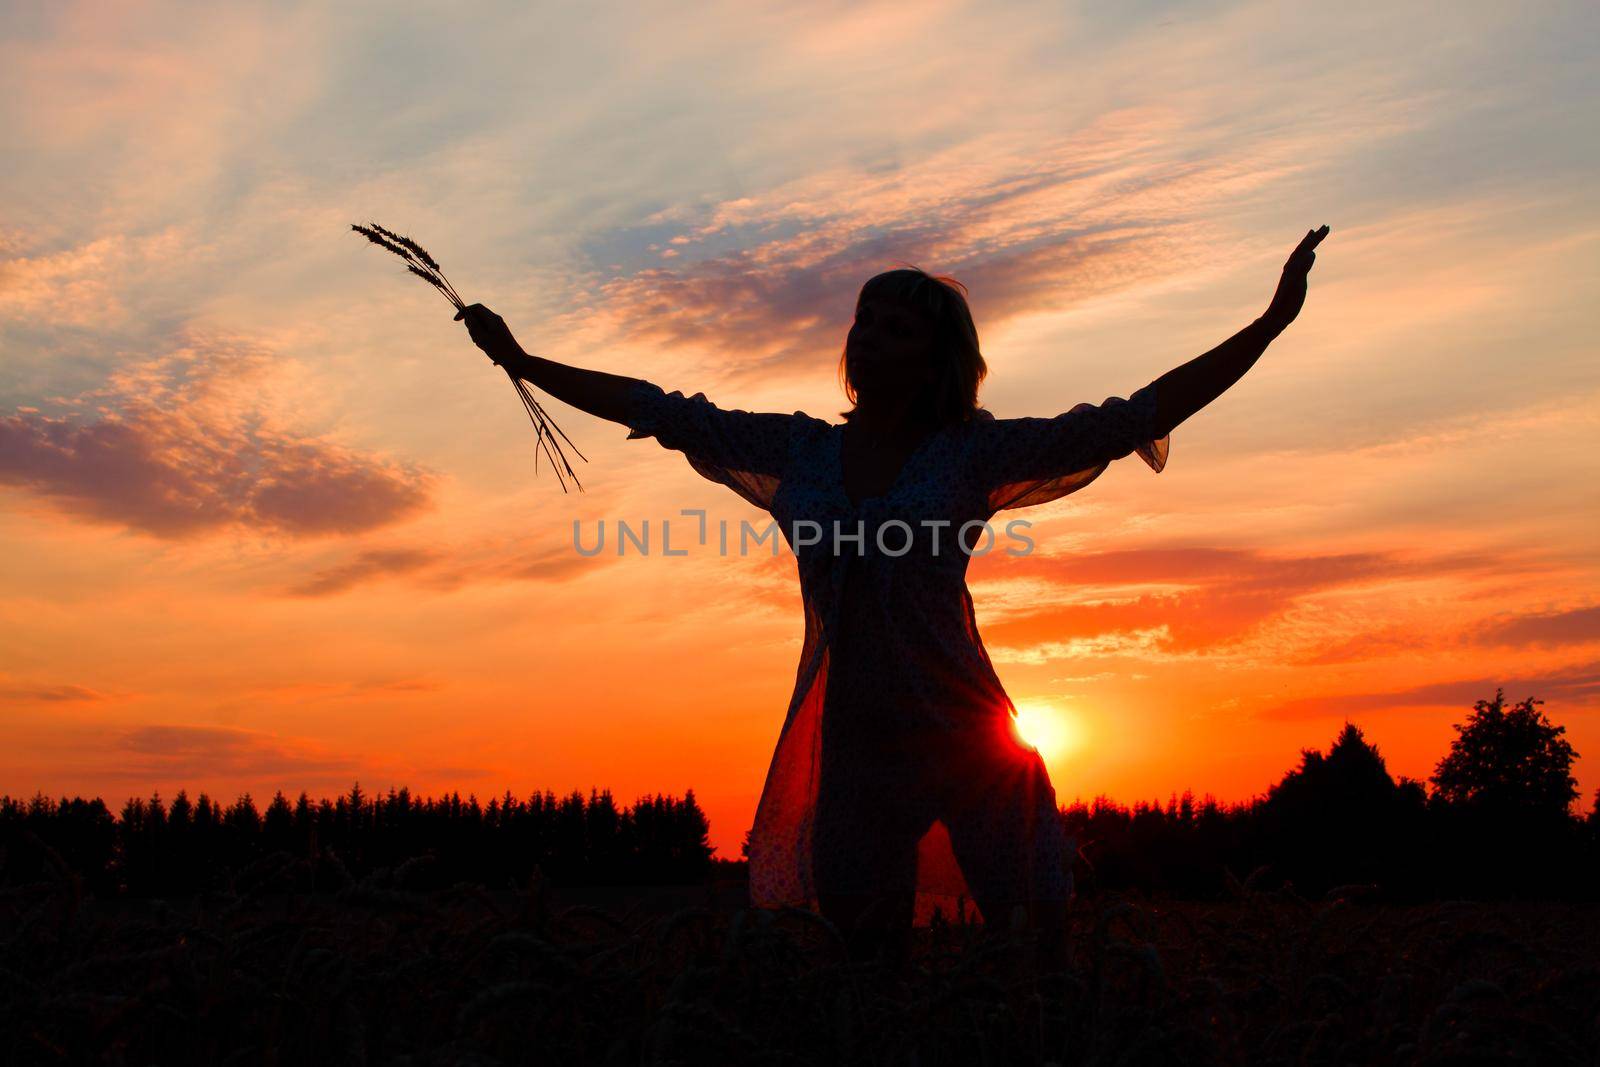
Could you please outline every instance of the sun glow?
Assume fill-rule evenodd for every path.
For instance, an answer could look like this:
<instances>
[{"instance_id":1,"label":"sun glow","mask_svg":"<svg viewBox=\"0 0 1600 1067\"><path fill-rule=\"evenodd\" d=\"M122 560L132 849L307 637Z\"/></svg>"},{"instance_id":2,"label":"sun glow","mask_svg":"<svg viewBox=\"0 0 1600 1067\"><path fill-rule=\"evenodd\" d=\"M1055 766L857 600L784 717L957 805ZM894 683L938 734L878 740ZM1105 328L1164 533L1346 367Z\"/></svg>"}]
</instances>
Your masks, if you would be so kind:
<instances>
[{"instance_id":1,"label":"sun glow","mask_svg":"<svg viewBox=\"0 0 1600 1067\"><path fill-rule=\"evenodd\" d=\"M1082 742L1081 730L1076 720L1060 708L1044 702L1030 701L1017 704L1014 722L1017 732L1024 742L1034 748L1047 760L1060 757L1076 749Z\"/></svg>"}]
</instances>

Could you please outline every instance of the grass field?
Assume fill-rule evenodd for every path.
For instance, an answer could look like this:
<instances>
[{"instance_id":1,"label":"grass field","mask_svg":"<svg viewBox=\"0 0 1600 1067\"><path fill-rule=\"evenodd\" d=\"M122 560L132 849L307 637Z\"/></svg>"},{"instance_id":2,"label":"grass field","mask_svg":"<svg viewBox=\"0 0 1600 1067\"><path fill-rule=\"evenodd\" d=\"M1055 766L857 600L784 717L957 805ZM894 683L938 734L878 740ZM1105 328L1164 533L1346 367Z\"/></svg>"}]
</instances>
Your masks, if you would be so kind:
<instances>
[{"instance_id":1,"label":"grass field","mask_svg":"<svg viewBox=\"0 0 1600 1067\"><path fill-rule=\"evenodd\" d=\"M831 929L807 913L746 910L739 885L654 890L489 892L471 885L425 894L364 883L326 894L214 895L173 902L108 902L80 896L69 881L9 887L0 898L4 1063L217 1064L1063 1064L1592 1064L1600 1062L1600 905L1450 902L1408 907L1263 894L1218 904L1108 897L1073 902L1073 957L1065 973L1031 974L1021 940L958 926L922 931L909 975L847 961Z\"/></svg>"}]
</instances>

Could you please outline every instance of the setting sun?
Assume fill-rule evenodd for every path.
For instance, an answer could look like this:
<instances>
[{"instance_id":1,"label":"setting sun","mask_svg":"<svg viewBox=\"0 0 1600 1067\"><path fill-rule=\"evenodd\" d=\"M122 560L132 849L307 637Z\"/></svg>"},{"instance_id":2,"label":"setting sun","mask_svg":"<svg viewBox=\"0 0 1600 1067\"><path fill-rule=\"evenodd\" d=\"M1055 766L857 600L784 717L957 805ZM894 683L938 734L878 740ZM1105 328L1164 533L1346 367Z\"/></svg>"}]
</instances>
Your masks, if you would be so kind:
<instances>
[{"instance_id":1,"label":"setting sun","mask_svg":"<svg viewBox=\"0 0 1600 1067\"><path fill-rule=\"evenodd\" d=\"M1015 726L1020 737L1048 760L1060 757L1077 748L1081 741L1081 732L1076 721L1060 708L1039 701L1028 701L1016 704Z\"/></svg>"}]
</instances>

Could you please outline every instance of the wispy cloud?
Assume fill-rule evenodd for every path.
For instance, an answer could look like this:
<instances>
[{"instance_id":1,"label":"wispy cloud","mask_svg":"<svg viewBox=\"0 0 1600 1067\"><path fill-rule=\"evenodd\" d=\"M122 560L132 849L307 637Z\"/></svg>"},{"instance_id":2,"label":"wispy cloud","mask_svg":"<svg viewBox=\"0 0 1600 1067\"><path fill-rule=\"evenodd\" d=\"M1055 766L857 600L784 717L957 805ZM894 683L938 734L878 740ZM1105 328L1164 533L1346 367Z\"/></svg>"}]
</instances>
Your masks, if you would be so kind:
<instances>
[{"instance_id":1,"label":"wispy cloud","mask_svg":"<svg viewBox=\"0 0 1600 1067\"><path fill-rule=\"evenodd\" d=\"M159 283L158 273L169 268L178 255L194 255L197 250L191 237L177 226L151 234L116 234L96 237L72 248L29 256L15 255L0 259L0 322L63 325L109 330L129 324L131 291ZM6 253L5 245L0 245L0 256ZM24 235L16 235L19 246Z\"/></svg>"},{"instance_id":2,"label":"wispy cloud","mask_svg":"<svg viewBox=\"0 0 1600 1067\"><path fill-rule=\"evenodd\" d=\"M308 773L325 774L353 769L356 762L346 757L329 755L318 746L302 739L286 738L273 733L226 727L190 725L146 725L126 731L117 742L118 759L100 772L115 779L159 778L167 781L187 777L226 778L289 777Z\"/></svg>"},{"instance_id":3,"label":"wispy cloud","mask_svg":"<svg viewBox=\"0 0 1600 1067\"><path fill-rule=\"evenodd\" d=\"M365 585L402 577L415 586L443 593L477 584L514 581L565 582L602 569L617 557L604 554L586 558L570 547L532 549L510 542L447 550L423 547L364 548L350 558L315 571L312 575L287 587L283 592L290 597L317 598L344 593Z\"/></svg>"},{"instance_id":4,"label":"wispy cloud","mask_svg":"<svg viewBox=\"0 0 1600 1067\"><path fill-rule=\"evenodd\" d=\"M437 679L422 677L403 677L330 682L302 681L271 683L241 687L240 692L246 695L269 695L279 700L334 699L363 696L373 693L423 694L437 692L447 684Z\"/></svg>"},{"instance_id":5,"label":"wispy cloud","mask_svg":"<svg viewBox=\"0 0 1600 1067\"><path fill-rule=\"evenodd\" d=\"M319 571L308 579L288 590L289 595L301 597L322 597L344 592L360 584L387 577L412 573L432 563L437 557L435 553L425 549L400 548L364 550L348 561Z\"/></svg>"},{"instance_id":6,"label":"wispy cloud","mask_svg":"<svg viewBox=\"0 0 1600 1067\"><path fill-rule=\"evenodd\" d=\"M1305 598L1335 590L1485 570L1503 570L1506 562L1465 553L1427 557L1381 552L1284 555L1260 550L1187 546L1120 550L1055 557L1019 557L1004 563L1001 573L1020 575L1033 599L1032 609L1022 597L1007 597L1004 617L984 627L986 641L1005 650L1002 655L1021 662L1050 659L1102 647L1122 655L1171 657L1226 651L1286 614ZM1353 641L1345 645L1345 658L1357 658L1365 646Z\"/></svg>"},{"instance_id":7,"label":"wispy cloud","mask_svg":"<svg viewBox=\"0 0 1600 1067\"><path fill-rule=\"evenodd\" d=\"M1451 642L1454 635L1431 629L1391 624L1343 638L1330 633L1315 646L1291 655L1287 662L1308 666L1354 663L1391 657L1402 653L1427 651Z\"/></svg>"},{"instance_id":8,"label":"wispy cloud","mask_svg":"<svg viewBox=\"0 0 1600 1067\"><path fill-rule=\"evenodd\" d=\"M1600 641L1600 605L1560 611L1531 613L1490 620L1476 629L1472 636L1483 644L1514 646L1556 646Z\"/></svg>"},{"instance_id":9,"label":"wispy cloud","mask_svg":"<svg viewBox=\"0 0 1600 1067\"><path fill-rule=\"evenodd\" d=\"M1235 155L1202 161L1160 158L1182 120L1176 112L1131 109L1112 113L1072 136L1022 141L1009 133L977 138L879 174L861 167L825 170L754 196L723 203L655 248L666 263L632 270L602 285L603 312L637 336L737 354L739 371L761 370L839 350L860 286L867 278L902 261L956 276L968 285L981 328L1023 313L1057 310L1142 282L1179 275L1200 261L1210 227L1202 221L1205 208L1290 173L1293 145L1281 139L1238 149Z\"/></svg>"},{"instance_id":10,"label":"wispy cloud","mask_svg":"<svg viewBox=\"0 0 1600 1067\"><path fill-rule=\"evenodd\" d=\"M1600 662L1591 661L1539 674L1514 674L1508 677L1482 677L1429 683L1396 690L1311 696L1274 704L1259 712L1257 718L1272 720L1292 720L1330 718L1362 711L1378 711L1408 708L1452 706L1470 710L1476 700L1493 698L1496 688L1504 689L1508 698L1516 700L1532 697L1563 705L1588 707L1600 702Z\"/></svg>"},{"instance_id":11,"label":"wispy cloud","mask_svg":"<svg viewBox=\"0 0 1600 1067\"><path fill-rule=\"evenodd\" d=\"M93 689L75 684L25 684L0 678L0 701L55 703L80 702L97 702L106 699L106 695Z\"/></svg>"},{"instance_id":12,"label":"wispy cloud","mask_svg":"<svg viewBox=\"0 0 1600 1067\"><path fill-rule=\"evenodd\" d=\"M1146 629L1102 633L1065 641L1047 641L1020 648L999 646L991 651L993 662L1037 664L1056 660L1124 656L1149 657L1163 652L1163 648L1170 643L1170 633L1166 624Z\"/></svg>"}]
</instances>

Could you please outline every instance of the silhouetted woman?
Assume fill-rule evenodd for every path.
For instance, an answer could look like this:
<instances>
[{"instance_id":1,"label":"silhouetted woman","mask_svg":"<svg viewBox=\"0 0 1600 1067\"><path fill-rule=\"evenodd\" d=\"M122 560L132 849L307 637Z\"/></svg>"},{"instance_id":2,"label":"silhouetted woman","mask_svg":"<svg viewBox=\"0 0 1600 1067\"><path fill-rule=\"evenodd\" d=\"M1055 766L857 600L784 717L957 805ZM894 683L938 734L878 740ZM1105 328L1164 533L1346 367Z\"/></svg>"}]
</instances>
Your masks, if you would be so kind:
<instances>
[{"instance_id":1,"label":"silhouetted woman","mask_svg":"<svg viewBox=\"0 0 1600 1067\"><path fill-rule=\"evenodd\" d=\"M1025 922L1042 933L1045 962L1060 963L1072 860L1043 760L1016 732L1013 709L979 639L965 577L970 552L992 548L986 522L999 511L1043 503L1083 488L1117 459L1135 452L1157 473L1166 463L1170 431L1234 384L1300 311L1322 228L1309 232L1291 254L1266 312L1228 340L1130 394L1047 418L996 419L977 404L986 365L960 284L910 268L870 278L861 291L840 366L852 408L837 425L805 415L726 410L639 379L580 369L524 353L500 317L479 304L462 312L473 341L492 358L551 395L685 454L695 470L773 515L796 554L805 610L805 632L797 680L750 835L750 894L754 906L794 905L819 911L847 933L856 952L887 952L903 963L913 920L940 904L952 918L958 895L974 901L986 926Z\"/></svg>"}]
</instances>

